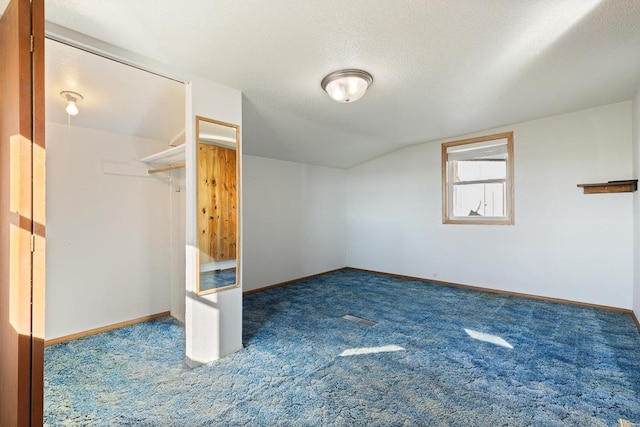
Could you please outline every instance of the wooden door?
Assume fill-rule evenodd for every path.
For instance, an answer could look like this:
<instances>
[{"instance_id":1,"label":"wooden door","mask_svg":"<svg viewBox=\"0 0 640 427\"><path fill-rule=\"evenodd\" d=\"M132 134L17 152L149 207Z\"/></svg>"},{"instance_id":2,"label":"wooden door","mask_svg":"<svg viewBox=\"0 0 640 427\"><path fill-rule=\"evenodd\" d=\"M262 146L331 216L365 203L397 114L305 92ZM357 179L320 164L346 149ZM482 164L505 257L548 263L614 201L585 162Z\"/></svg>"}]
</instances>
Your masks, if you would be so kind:
<instances>
[{"instance_id":1,"label":"wooden door","mask_svg":"<svg viewBox=\"0 0 640 427\"><path fill-rule=\"evenodd\" d=\"M201 252L200 262L222 261L235 259L237 246L236 225L237 211L236 150L215 145L198 143L198 203L198 224L200 228L198 234L199 248Z\"/></svg>"},{"instance_id":2,"label":"wooden door","mask_svg":"<svg viewBox=\"0 0 640 427\"><path fill-rule=\"evenodd\" d=\"M44 207L44 0L10 0L0 19L0 125L0 426L16 426L42 425L43 417L44 319L44 238L45 234Z\"/></svg>"}]
</instances>

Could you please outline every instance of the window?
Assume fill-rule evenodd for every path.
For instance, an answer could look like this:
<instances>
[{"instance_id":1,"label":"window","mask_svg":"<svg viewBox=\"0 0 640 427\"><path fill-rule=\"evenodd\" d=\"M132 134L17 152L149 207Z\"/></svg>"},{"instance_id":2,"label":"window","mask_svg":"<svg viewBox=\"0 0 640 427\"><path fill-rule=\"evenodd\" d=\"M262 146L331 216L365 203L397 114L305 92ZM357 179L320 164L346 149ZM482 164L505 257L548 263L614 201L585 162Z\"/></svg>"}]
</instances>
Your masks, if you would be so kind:
<instances>
[{"instance_id":1,"label":"window","mask_svg":"<svg viewBox=\"0 0 640 427\"><path fill-rule=\"evenodd\" d=\"M443 205L443 224L514 224L513 187L513 132L508 132L446 143L442 143Z\"/></svg>"}]
</instances>

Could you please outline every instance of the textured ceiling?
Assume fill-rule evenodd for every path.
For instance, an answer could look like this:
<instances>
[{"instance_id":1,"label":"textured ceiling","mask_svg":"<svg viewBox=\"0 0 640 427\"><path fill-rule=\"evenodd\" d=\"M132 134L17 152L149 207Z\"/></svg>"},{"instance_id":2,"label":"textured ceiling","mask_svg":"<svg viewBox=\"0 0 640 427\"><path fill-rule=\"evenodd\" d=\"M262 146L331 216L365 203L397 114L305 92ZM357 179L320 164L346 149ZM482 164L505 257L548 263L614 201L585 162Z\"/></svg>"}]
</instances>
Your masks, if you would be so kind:
<instances>
[{"instance_id":1,"label":"textured ceiling","mask_svg":"<svg viewBox=\"0 0 640 427\"><path fill-rule=\"evenodd\" d=\"M522 1L500 0L334 0L312 1L282 0L193 0L180 2L149 0L46 0L46 20L156 60L177 66L239 89L244 93L242 134L245 153L335 167L348 167L407 145L446 138L516 122L631 99L640 82L640 0L540 0ZM374 84L364 98L350 105L332 102L319 86L324 75L341 68L362 68L374 75Z\"/></svg>"}]
</instances>

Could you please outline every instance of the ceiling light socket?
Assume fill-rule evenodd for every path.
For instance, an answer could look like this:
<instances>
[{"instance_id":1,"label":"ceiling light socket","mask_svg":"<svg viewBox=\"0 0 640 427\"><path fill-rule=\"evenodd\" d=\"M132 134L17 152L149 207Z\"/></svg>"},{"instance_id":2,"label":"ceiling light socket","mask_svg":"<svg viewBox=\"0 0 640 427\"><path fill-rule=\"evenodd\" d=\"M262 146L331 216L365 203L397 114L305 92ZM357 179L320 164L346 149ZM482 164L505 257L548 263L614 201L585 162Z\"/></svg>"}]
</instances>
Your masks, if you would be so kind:
<instances>
[{"instance_id":1,"label":"ceiling light socket","mask_svg":"<svg viewBox=\"0 0 640 427\"><path fill-rule=\"evenodd\" d=\"M78 112L77 103L84 99L82 95L76 92L72 91L63 91L59 94L64 98L65 98L67 102L66 111L69 115L77 115L79 111Z\"/></svg>"}]
</instances>

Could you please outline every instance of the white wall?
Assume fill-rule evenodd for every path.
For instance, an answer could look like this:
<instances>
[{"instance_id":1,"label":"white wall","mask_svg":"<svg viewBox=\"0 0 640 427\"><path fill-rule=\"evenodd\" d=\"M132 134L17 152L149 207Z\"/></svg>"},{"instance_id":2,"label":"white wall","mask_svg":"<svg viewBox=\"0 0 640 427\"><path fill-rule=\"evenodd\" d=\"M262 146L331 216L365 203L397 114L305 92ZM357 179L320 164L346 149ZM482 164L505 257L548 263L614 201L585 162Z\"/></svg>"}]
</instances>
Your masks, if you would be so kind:
<instances>
[{"instance_id":1,"label":"white wall","mask_svg":"<svg viewBox=\"0 0 640 427\"><path fill-rule=\"evenodd\" d=\"M102 161L128 162L167 148L165 142L51 123L46 124L47 143L46 176L47 181L46 338L50 339L170 310L170 237L169 192L167 183L155 178L108 175L102 172Z\"/></svg>"},{"instance_id":2,"label":"white wall","mask_svg":"<svg viewBox=\"0 0 640 427\"><path fill-rule=\"evenodd\" d=\"M515 226L443 225L441 215L441 141L416 145L381 157L349 170L347 177L347 262L348 266L490 288L631 309L633 286L633 197L630 193L585 195L575 184L632 178L631 101L601 107L494 129L464 137L514 130L515 156Z\"/></svg>"},{"instance_id":3,"label":"white wall","mask_svg":"<svg viewBox=\"0 0 640 427\"><path fill-rule=\"evenodd\" d=\"M242 348L242 256L240 260L240 273L237 278L240 287L203 296L197 296L195 292L195 282L199 269L196 264L198 249L196 234L196 202L195 181L196 177L195 158L196 148L195 127L195 116L199 116L238 125L242 133L242 95L240 91L197 76L191 76L187 88L186 164L186 275L185 326L187 363L191 366L212 361L236 351ZM240 232L241 237L243 232L243 210L241 205ZM243 168L243 159L240 155L240 175ZM241 193L243 184L241 179L240 183ZM245 243L241 241L241 248Z\"/></svg>"},{"instance_id":4,"label":"white wall","mask_svg":"<svg viewBox=\"0 0 640 427\"><path fill-rule=\"evenodd\" d=\"M633 211L634 227L634 296L633 308L636 318L640 319L640 192L634 192L634 207ZM633 177L637 179L640 175L640 87L635 96L633 102L633 157L634 175Z\"/></svg>"},{"instance_id":5,"label":"white wall","mask_svg":"<svg viewBox=\"0 0 640 427\"><path fill-rule=\"evenodd\" d=\"M346 174L344 170L269 159L244 154L243 193L243 216L244 220L243 255L244 290L251 290L339 268L345 267L346 249L345 195L344 188Z\"/></svg>"}]
</instances>

